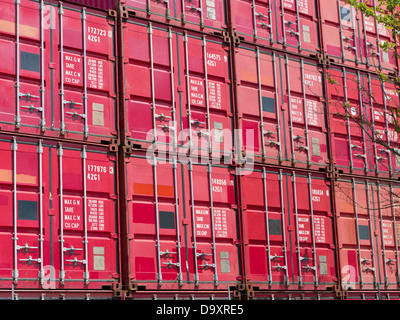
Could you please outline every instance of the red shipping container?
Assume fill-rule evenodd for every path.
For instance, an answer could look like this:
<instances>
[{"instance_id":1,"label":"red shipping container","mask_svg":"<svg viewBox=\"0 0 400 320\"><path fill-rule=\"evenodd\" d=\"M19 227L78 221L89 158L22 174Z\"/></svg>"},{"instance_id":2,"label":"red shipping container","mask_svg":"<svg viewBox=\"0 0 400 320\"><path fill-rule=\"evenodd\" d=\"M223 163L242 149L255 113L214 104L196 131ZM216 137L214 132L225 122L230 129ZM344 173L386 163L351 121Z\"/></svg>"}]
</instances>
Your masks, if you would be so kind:
<instances>
[{"instance_id":1,"label":"red shipping container","mask_svg":"<svg viewBox=\"0 0 400 320\"><path fill-rule=\"evenodd\" d=\"M319 44L315 3L310 0L299 1L287 0L274 1L262 0L240 0L238 1L230 1L232 25L239 39L259 45L272 47L298 53L305 55L315 54L319 48Z\"/></svg>"},{"instance_id":2,"label":"red shipping container","mask_svg":"<svg viewBox=\"0 0 400 320\"><path fill-rule=\"evenodd\" d=\"M241 177L241 186L243 236L246 277L251 285L261 290L324 290L337 284L337 273L335 265L335 257L333 232L333 222L331 210L331 193L329 180L320 175L293 171L289 172L258 167Z\"/></svg>"},{"instance_id":3,"label":"red shipping container","mask_svg":"<svg viewBox=\"0 0 400 320\"><path fill-rule=\"evenodd\" d=\"M119 1L117 0L69 0L65 2L72 2L77 3L83 6L96 8L97 9L111 10L116 8L119 3Z\"/></svg>"},{"instance_id":4,"label":"red shipping container","mask_svg":"<svg viewBox=\"0 0 400 320\"><path fill-rule=\"evenodd\" d=\"M396 175L400 164L396 156L385 144L394 149L398 149L398 139L388 110L396 110L399 101L397 93L392 84L381 82L378 78L345 68L341 69L331 68L328 71L328 95L330 103L329 117L333 134L332 141L333 158L339 170L345 173L352 173L364 175L376 175L382 177L392 177ZM379 141L384 142L383 146Z\"/></svg>"},{"instance_id":5,"label":"red shipping container","mask_svg":"<svg viewBox=\"0 0 400 320\"><path fill-rule=\"evenodd\" d=\"M377 23L372 17L367 17L343 0L338 0L321 3L322 36L325 50L329 57L331 57L338 63L344 64L351 67L360 67L375 71L379 68L388 73L398 68L396 59L392 54L384 52L379 46L383 41L392 41L393 38L390 31L382 25ZM378 2L374 0L370 0L368 5L373 9Z\"/></svg>"},{"instance_id":6,"label":"red shipping container","mask_svg":"<svg viewBox=\"0 0 400 320\"><path fill-rule=\"evenodd\" d=\"M109 141L117 135L115 60L116 55L114 18L108 18L106 13L70 4L45 4L26 0L16 3L10 0L5 0L0 3L3 9L0 14L0 33L2 37L0 44L3 59L0 65L0 113L2 130L22 133L93 142Z\"/></svg>"},{"instance_id":7,"label":"red shipping container","mask_svg":"<svg viewBox=\"0 0 400 320\"><path fill-rule=\"evenodd\" d=\"M229 47L218 39L205 35L201 37L150 23L144 24L139 20L131 19L124 29L124 56L127 63L125 69L125 85L126 113L125 117L128 139L141 148L156 147L166 152L186 154L189 149L207 157L211 152L216 152L217 156L225 155L231 157L233 143L232 138L232 126L229 64Z\"/></svg>"},{"instance_id":8,"label":"red shipping container","mask_svg":"<svg viewBox=\"0 0 400 320\"><path fill-rule=\"evenodd\" d=\"M399 195L399 185L382 182L375 183L360 179L340 179L336 185L336 202L338 226L338 243L340 247L340 261L341 267L340 271L343 287L350 290L399 290L399 260L398 249L400 232L397 223L399 216L399 211L396 205Z\"/></svg>"},{"instance_id":9,"label":"red shipping container","mask_svg":"<svg viewBox=\"0 0 400 320\"><path fill-rule=\"evenodd\" d=\"M0 167L0 206L2 213L0 238L3 245L0 257L0 272L1 276L0 287L4 289L35 289L39 290L56 289L77 289L86 290L108 288L119 282L118 242L117 209L116 171L116 156L106 149L66 143L57 144L52 142L25 138L13 138L2 136L0 144L0 152L2 160Z\"/></svg>"},{"instance_id":10,"label":"red shipping container","mask_svg":"<svg viewBox=\"0 0 400 320\"><path fill-rule=\"evenodd\" d=\"M180 26L198 32L222 35L226 28L226 7L225 0L183 0L177 1L168 0L164 1L152 0L122 0L121 3L125 5L128 11L134 11L135 16L148 19L148 20L160 22L168 24L172 26Z\"/></svg>"},{"instance_id":11,"label":"red shipping container","mask_svg":"<svg viewBox=\"0 0 400 320\"><path fill-rule=\"evenodd\" d=\"M326 127L325 123L322 84L322 75L317 66L313 61L295 58L291 56L282 56L275 53L257 48L243 46L236 50L235 63L237 82L237 109L239 120L239 127L242 131L243 146L247 156L255 155L256 161L316 169L326 166L328 161Z\"/></svg>"},{"instance_id":12,"label":"red shipping container","mask_svg":"<svg viewBox=\"0 0 400 320\"><path fill-rule=\"evenodd\" d=\"M230 285L237 286L240 273L238 247L237 218L234 176L229 167L187 163L179 161L142 157L139 153L131 156L127 167L128 207L129 252L130 278L132 283L150 290L226 290Z\"/></svg>"}]
</instances>

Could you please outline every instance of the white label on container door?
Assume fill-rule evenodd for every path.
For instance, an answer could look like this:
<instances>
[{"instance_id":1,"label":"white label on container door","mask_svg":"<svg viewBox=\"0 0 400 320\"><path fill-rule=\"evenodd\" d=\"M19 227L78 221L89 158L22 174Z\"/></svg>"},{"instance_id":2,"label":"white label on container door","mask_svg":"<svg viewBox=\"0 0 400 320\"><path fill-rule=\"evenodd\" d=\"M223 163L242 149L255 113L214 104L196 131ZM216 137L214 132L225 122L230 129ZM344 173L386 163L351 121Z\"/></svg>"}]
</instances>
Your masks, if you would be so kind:
<instances>
[{"instance_id":1,"label":"white label on container door","mask_svg":"<svg viewBox=\"0 0 400 320\"><path fill-rule=\"evenodd\" d=\"M98 89L104 89L104 61L90 58L88 60L87 58L88 68L88 76L87 74L88 80L88 84L89 88Z\"/></svg>"},{"instance_id":2,"label":"white label on container door","mask_svg":"<svg viewBox=\"0 0 400 320\"><path fill-rule=\"evenodd\" d=\"M318 126L318 106L316 101L312 101L308 100L306 101L306 105L307 115L308 125Z\"/></svg>"},{"instance_id":3,"label":"white label on container door","mask_svg":"<svg viewBox=\"0 0 400 320\"><path fill-rule=\"evenodd\" d=\"M83 224L82 223L82 201L81 199L66 197L64 195L63 200L63 228L65 229L74 230L78 230L82 229Z\"/></svg>"},{"instance_id":4,"label":"white label on container door","mask_svg":"<svg viewBox=\"0 0 400 320\"><path fill-rule=\"evenodd\" d=\"M291 106L292 112L291 110L292 118L292 119L294 122L303 123L303 110L302 112L303 104L302 99L298 98L291 97Z\"/></svg>"},{"instance_id":5,"label":"white label on container door","mask_svg":"<svg viewBox=\"0 0 400 320\"><path fill-rule=\"evenodd\" d=\"M105 204L103 200L92 199L88 199L88 224L89 228L87 228L91 231L104 231L105 229Z\"/></svg>"},{"instance_id":6,"label":"white label on container door","mask_svg":"<svg viewBox=\"0 0 400 320\"><path fill-rule=\"evenodd\" d=\"M207 18L211 20L216 20L215 0L208 0L206 1L207 11Z\"/></svg>"},{"instance_id":7,"label":"white label on container door","mask_svg":"<svg viewBox=\"0 0 400 320\"><path fill-rule=\"evenodd\" d=\"M216 82L212 81L208 81L208 96L209 104L210 108L221 109L222 107L222 88L221 83Z\"/></svg>"}]
</instances>

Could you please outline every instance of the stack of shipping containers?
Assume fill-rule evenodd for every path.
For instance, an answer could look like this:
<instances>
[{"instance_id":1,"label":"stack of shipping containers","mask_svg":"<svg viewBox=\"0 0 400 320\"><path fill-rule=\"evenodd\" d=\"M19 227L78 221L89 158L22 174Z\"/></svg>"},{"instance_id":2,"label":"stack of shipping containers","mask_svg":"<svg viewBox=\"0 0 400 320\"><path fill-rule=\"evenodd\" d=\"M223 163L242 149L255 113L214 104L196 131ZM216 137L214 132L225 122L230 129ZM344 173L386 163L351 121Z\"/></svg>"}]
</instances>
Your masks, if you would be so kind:
<instances>
[{"instance_id":1,"label":"stack of shipping containers","mask_svg":"<svg viewBox=\"0 0 400 320\"><path fill-rule=\"evenodd\" d=\"M400 299L400 265L396 199L400 159L372 139L376 130L396 149L399 140L386 110L396 108L399 99L394 85L380 83L376 69L392 77L398 73L397 60L379 48L381 41L391 40L391 32L340 0L146 0L104 1L0 0L0 137L0 210L0 236L3 244L0 257L0 294L2 298L33 298L238 299ZM353 119L368 119L374 126L362 131ZM344 104L354 117L344 115ZM375 92L372 99L363 91Z\"/></svg>"}]
</instances>

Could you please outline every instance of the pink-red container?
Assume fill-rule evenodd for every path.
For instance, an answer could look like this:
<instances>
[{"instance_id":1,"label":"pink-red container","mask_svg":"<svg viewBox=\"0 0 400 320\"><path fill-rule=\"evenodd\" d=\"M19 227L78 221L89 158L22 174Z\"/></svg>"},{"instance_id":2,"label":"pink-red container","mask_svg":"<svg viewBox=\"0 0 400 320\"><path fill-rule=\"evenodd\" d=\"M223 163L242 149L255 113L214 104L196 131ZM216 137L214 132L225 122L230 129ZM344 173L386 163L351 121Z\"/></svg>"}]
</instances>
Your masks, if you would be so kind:
<instances>
[{"instance_id":1,"label":"pink-red container","mask_svg":"<svg viewBox=\"0 0 400 320\"><path fill-rule=\"evenodd\" d=\"M0 206L3 214L0 220L0 237L2 244L2 253L0 257L0 288L5 289L33 289L43 292L50 289L73 289L86 290L111 288L120 282L118 232L118 198L116 164L116 155L109 152L107 148L93 147L68 143L58 143L30 138L12 138L2 135L0 145L0 153L2 160L0 167Z\"/></svg>"},{"instance_id":2,"label":"pink-red container","mask_svg":"<svg viewBox=\"0 0 400 320\"><path fill-rule=\"evenodd\" d=\"M333 218L331 208L331 190L330 181L321 175L295 171L273 170L267 168L257 167L241 177L241 185L243 240L245 247L244 257L247 282L259 291L272 290L326 290L338 283L335 261L335 251L333 231Z\"/></svg>"},{"instance_id":3,"label":"pink-red container","mask_svg":"<svg viewBox=\"0 0 400 320\"><path fill-rule=\"evenodd\" d=\"M129 256L128 256L131 284L147 290L172 290L225 291L231 286L236 286L240 279L239 239L235 193L236 188L234 172L228 167L209 164L186 163L172 159L146 158L144 154L134 153L130 157L126 173L128 184L127 194L128 208Z\"/></svg>"}]
</instances>

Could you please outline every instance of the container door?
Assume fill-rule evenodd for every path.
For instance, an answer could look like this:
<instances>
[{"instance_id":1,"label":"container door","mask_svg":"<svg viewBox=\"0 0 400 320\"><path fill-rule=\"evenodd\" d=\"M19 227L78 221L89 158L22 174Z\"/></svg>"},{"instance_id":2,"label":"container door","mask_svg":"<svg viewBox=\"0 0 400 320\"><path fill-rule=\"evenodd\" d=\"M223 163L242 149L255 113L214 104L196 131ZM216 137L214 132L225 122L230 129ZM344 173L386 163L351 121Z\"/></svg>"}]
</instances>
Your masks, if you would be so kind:
<instances>
[{"instance_id":1,"label":"container door","mask_svg":"<svg viewBox=\"0 0 400 320\"><path fill-rule=\"evenodd\" d=\"M156 286L160 288L181 288L183 279L182 273L186 270L183 253L183 236L181 236L182 212L180 207L181 203L180 174L180 166L175 162L168 162L154 158L132 158L132 165L128 171L129 183L132 199L130 207L130 233L133 238L130 243L130 249L132 269L132 279L139 283L143 283L148 287Z\"/></svg>"},{"instance_id":2,"label":"container door","mask_svg":"<svg viewBox=\"0 0 400 320\"><path fill-rule=\"evenodd\" d=\"M310 168L318 166L325 166L328 157L327 150L327 144L325 131L324 108L321 98L323 96L322 83L322 76L316 65L300 60L291 60L286 55L285 59L286 79L285 101L287 102L288 114L286 125L288 129L286 130L288 137L287 147L290 151L290 158L292 165Z\"/></svg>"},{"instance_id":3,"label":"container door","mask_svg":"<svg viewBox=\"0 0 400 320\"><path fill-rule=\"evenodd\" d=\"M208 165L195 165L189 164L186 181L189 187L186 187L187 209L191 214L191 229L189 267L194 278L195 285L200 288L221 288L225 289L228 284L236 282L239 271L239 258L236 244L237 240L236 209L234 210L234 195L235 189L234 178L227 168L215 167Z\"/></svg>"},{"instance_id":4,"label":"container door","mask_svg":"<svg viewBox=\"0 0 400 320\"><path fill-rule=\"evenodd\" d=\"M175 85L177 73L176 60L176 34L170 30L155 28L151 24L143 25L128 23L126 28L125 47L125 54L129 61L127 65L125 74L126 80L127 103L126 108L126 124L129 131L129 138L133 140L135 144L139 144L144 147L149 144L155 142L159 142L159 148L173 151L172 147L176 147L176 137L178 133L178 118L179 114L176 109L175 95L176 89Z\"/></svg>"},{"instance_id":5,"label":"container door","mask_svg":"<svg viewBox=\"0 0 400 320\"><path fill-rule=\"evenodd\" d=\"M114 160L104 153L88 152L86 146L80 151L64 148L60 145L58 151L60 177L59 182L59 199L61 208L59 220L60 260L60 283L71 287L94 286L100 279L106 282L113 281L111 276L117 273L115 262L116 257L115 236L115 216L111 213L115 211L115 182L114 178L115 166Z\"/></svg>"}]
</instances>

